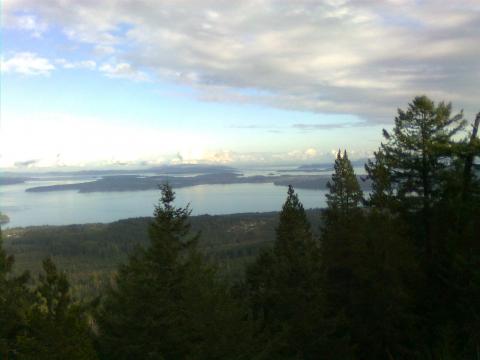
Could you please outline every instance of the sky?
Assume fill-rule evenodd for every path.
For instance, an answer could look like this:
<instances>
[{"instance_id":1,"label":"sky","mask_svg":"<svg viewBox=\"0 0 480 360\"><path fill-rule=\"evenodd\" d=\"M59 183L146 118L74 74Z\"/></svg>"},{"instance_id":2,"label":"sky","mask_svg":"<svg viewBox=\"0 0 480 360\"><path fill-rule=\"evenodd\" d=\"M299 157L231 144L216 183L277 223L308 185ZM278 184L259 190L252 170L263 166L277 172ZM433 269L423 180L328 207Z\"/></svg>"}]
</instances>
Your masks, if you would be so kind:
<instances>
[{"instance_id":1,"label":"sky","mask_svg":"<svg viewBox=\"0 0 480 360\"><path fill-rule=\"evenodd\" d=\"M118 168L180 163L214 163L232 165L298 164L331 161L338 148L347 149L353 159L371 156L380 144L382 128L391 128L398 108L405 108L414 96L425 94L435 101L451 101L455 112L463 109L468 120L480 109L480 0L324 0L151 0L3 0L2 4L0 128L0 168L12 170L63 168Z\"/></svg>"}]
</instances>

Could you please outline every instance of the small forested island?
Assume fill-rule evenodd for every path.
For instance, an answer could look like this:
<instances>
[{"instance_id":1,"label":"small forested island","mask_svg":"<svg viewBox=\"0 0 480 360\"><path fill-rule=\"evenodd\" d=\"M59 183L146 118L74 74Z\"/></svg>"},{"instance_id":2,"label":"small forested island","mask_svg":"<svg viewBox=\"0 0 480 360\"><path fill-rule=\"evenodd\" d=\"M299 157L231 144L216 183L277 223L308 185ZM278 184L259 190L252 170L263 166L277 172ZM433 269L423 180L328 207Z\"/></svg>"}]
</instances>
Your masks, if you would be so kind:
<instances>
[{"instance_id":1,"label":"small forested island","mask_svg":"<svg viewBox=\"0 0 480 360\"><path fill-rule=\"evenodd\" d=\"M480 359L480 176L475 170L480 158L479 113L469 128L462 113L453 116L450 103L435 103L425 96L417 96L404 111L399 109L392 131L383 130L384 141L365 166L372 191L364 192L346 151L339 151L333 164L334 172L327 182L327 208L306 212L293 186L289 183L285 201L279 213L191 217L189 207L176 207L172 185L162 184L159 201L151 218L123 220L116 223L8 229L3 243L0 237L0 359L71 359L75 360L120 359L286 359L381 359Z\"/></svg>"},{"instance_id":2,"label":"small forested island","mask_svg":"<svg viewBox=\"0 0 480 360\"><path fill-rule=\"evenodd\" d=\"M0 225L4 225L8 223L9 223L10 219L7 215L1 212L0 213Z\"/></svg>"},{"instance_id":3,"label":"small forested island","mask_svg":"<svg viewBox=\"0 0 480 360\"><path fill-rule=\"evenodd\" d=\"M26 181L30 179L28 178L22 177L4 176L0 176L0 185L12 185L24 183Z\"/></svg>"},{"instance_id":4,"label":"small forested island","mask_svg":"<svg viewBox=\"0 0 480 360\"><path fill-rule=\"evenodd\" d=\"M149 176L127 175L117 175L105 176L97 180L79 183L44 186L39 186L26 189L27 192L48 192L53 191L76 190L81 193L121 191L136 191L158 189L159 184L168 183L175 188L181 188L199 185L212 184L272 183L278 186L285 186L292 185L297 188L323 190L327 189L327 183L330 178L328 175L303 175L243 176L237 173L216 173L214 174L208 174L192 176ZM364 180L359 177L360 183L363 189L368 190L370 183L368 179Z\"/></svg>"}]
</instances>

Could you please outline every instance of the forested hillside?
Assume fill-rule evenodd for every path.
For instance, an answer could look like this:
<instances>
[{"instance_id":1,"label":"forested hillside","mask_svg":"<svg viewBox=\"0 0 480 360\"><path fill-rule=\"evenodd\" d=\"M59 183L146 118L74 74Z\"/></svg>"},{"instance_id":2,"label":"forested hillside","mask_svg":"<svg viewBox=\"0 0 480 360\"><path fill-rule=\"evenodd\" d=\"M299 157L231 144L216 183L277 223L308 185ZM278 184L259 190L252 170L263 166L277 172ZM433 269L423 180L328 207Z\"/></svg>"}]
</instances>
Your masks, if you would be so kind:
<instances>
[{"instance_id":1,"label":"forested hillside","mask_svg":"<svg viewBox=\"0 0 480 360\"><path fill-rule=\"evenodd\" d=\"M321 211L306 212L293 186L289 186L281 211L276 214L189 217L192 210L175 206L175 193L168 184L162 185L160 199L151 219L128 220L111 224L14 230L8 233L7 246L0 246L0 353L4 359L383 359L480 359L480 181L479 172L480 142L477 136L480 113L470 125L461 113L453 115L450 103L435 103L425 96L414 97L406 110L399 109L392 130L383 132L384 140L365 166L373 191L364 194L346 150L338 152L334 164L334 172L328 184L327 208ZM80 301L73 296L69 277L59 269L67 269L77 287L101 294L93 301ZM102 273L115 275L89 288L87 284ZM17 265L23 269L32 266L32 274L13 269ZM44 260L39 272L38 259L44 256L53 256ZM8 251L16 252L18 263L9 255Z\"/></svg>"},{"instance_id":2,"label":"forested hillside","mask_svg":"<svg viewBox=\"0 0 480 360\"><path fill-rule=\"evenodd\" d=\"M60 268L66 272L72 283L74 294L83 298L96 296L118 267L137 246L147 246L149 241L148 227L153 218L133 218L106 224L88 224L61 226L40 226L12 229L4 231L4 246L7 252L15 256L15 269L18 273L29 269L35 275L41 271L42 259L50 256ZM252 261L261 249L272 245L275 238L275 228L278 223L278 212L266 213L237 214L229 215L203 215L190 217L192 231L201 233L198 246L206 256L220 267L221 274L231 280L241 280L246 264ZM320 230L320 210L307 210L307 214L317 234Z\"/></svg>"}]
</instances>

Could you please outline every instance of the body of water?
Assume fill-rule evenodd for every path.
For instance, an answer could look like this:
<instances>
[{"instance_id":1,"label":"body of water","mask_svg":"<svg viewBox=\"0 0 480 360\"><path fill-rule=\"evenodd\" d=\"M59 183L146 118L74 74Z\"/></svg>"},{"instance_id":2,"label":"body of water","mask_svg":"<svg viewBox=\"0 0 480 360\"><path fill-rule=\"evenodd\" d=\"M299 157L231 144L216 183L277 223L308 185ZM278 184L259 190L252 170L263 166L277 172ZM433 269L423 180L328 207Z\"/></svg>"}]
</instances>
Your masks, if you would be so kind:
<instances>
[{"instance_id":1,"label":"body of water","mask_svg":"<svg viewBox=\"0 0 480 360\"><path fill-rule=\"evenodd\" d=\"M37 193L31 192L25 192L25 189L36 186L60 184L85 181L85 178L72 179L66 180L42 181L31 181L21 184L2 186L0 190L0 211L9 216L10 222L2 227L7 228L20 226L41 225L59 225L104 222L109 222L132 217L151 216L160 196L160 190L113 192L79 193L75 190ZM190 202L193 215L206 214L226 214L248 212L258 212L279 211L286 197L287 188L270 184L230 184L228 185L202 185L191 187L175 189L177 197L176 206L184 206ZM325 191L297 189L299 196L306 209L324 207L326 203Z\"/></svg>"}]
</instances>

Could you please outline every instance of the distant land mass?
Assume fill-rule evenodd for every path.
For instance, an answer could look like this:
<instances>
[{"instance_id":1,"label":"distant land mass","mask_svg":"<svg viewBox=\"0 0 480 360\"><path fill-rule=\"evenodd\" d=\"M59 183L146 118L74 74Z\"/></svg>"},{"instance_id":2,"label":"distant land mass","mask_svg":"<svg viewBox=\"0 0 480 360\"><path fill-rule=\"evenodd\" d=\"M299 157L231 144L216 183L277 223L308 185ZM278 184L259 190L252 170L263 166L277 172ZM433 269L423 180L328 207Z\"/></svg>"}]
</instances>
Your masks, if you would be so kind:
<instances>
[{"instance_id":1,"label":"distant land mass","mask_svg":"<svg viewBox=\"0 0 480 360\"><path fill-rule=\"evenodd\" d=\"M11 185L23 183L29 179L30 178L20 177L2 177L4 176L0 177L0 185Z\"/></svg>"},{"instance_id":2,"label":"distant land mass","mask_svg":"<svg viewBox=\"0 0 480 360\"><path fill-rule=\"evenodd\" d=\"M1 212L0 213L0 225L4 225L8 223L9 223L10 219L7 215Z\"/></svg>"},{"instance_id":3,"label":"distant land mass","mask_svg":"<svg viewBox=\"0 0 480 360\"><path fill-rule=\"evenodd\" d=\"M231 173L238 173L237 169L229 166L221 165L193 164L178 164L174 165L166 165L137 169L96 169L67 171L48 171L44 172L40 171L22 172L3 172L0 178L0 181L10 181L10 179L15 179L19 181L23 179L23 181L28 180L30 177L38 175L47 176L96 176L140 174L146 173L163 174L171 174L175 175L186 174L196 174Z\"/></svg>"},{"instance_id":4,"label":"distant land mass","mask_svg":"<svg viewBox=\"0 0 480 360\"><path fill-rule=\"evenodd\" d=\"M74 170L67 170L45 171L38 170L24 171L2 171L0 174L0 185L20 183L34 179L38 176L44 177L47 176L98 176L121 175L155 174L162 175L190 175L205 174L234 173L239 174L241 171L234 167L225 165L205 164L174 164L172 165L165 165L140 168L98 169ZM279 172L315 172L332 171L333 167L332 162L326 162L324 163L306 164L300 165L291 169L281 169L275 171ZM367 159L360 159L351 162L353 166L362 166L366 163Z\"/></svg>"},{"instance_id":5,"label":"distant land mass","mask_svg":"<svg viewBox=\"0 0 480 360\"><path fill-rule=\"evenodd\" d=\"M285 173L292 172L330 172L334 170L332 162L326 163L304 164L292 169L283 169L277 171L279 172ZM360 166L364 166L368 159L359 159L352 161L351 160L352 166L356 167Z\"/></svg>"},{"instance_id":6,"label":"distant land mass","mask_svg":"<svg viewBox=\"0 0 480 360\"><path fill-rule=\"evenodd\" d=\"M308 165L302 165L294 169L282 169L277 171L283 173L300 172L330 172L334 169L331 165L327 166L323 166L322 164L312 164Z\"/></svg>"},{"instance_id":7,"label":"distant land mass","mask_svg":"<svg viewBox=\"0 0 480 360\"><path fill-rule=\"evenodd\" d=\"M261 183L272 183L278 186L285 186L292 185L297 188L321 190L326 190L327 182L332 178L328 175L293 175L265 176L261 175L255 176L243 176L237 173L225 173L205 174L193 176L150 176L128 175L105 176L98 180L71 184L63 184L28 188L26 192L44 192L55 191L76 190L82 193L99 192L124 191L135 191L156 189L159 185L167 182L174 188L181 188L199 185L214 184L231 184L252 183L256 184ZM364 189L369 189L369 181L363 181L359 178L360 182Z\"/></svg>"}]
</instances>

